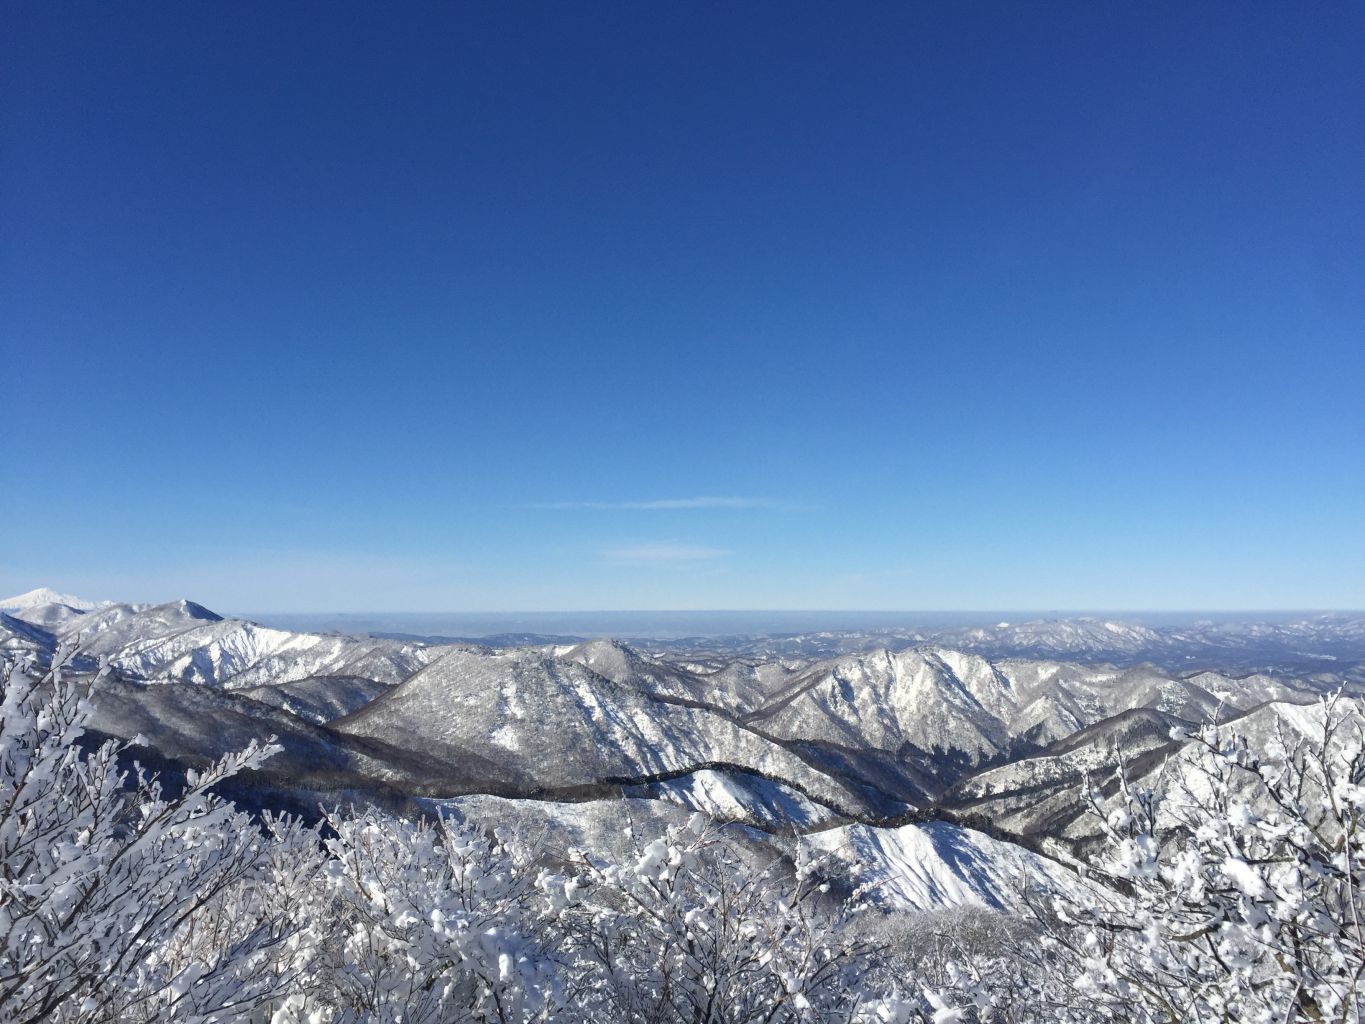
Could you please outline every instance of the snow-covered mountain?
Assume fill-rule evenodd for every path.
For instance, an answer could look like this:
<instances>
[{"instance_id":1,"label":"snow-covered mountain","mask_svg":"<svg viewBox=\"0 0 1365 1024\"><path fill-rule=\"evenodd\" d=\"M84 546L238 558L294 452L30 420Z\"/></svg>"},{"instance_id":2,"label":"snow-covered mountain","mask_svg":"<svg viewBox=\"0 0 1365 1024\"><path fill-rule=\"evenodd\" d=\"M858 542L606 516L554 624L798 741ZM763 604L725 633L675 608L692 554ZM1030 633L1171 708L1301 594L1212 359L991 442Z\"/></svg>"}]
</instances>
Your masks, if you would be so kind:
<instances>
[{"instance_id":1,"label":"snow-covered mountain","mask_svg":"<svg viewBox=\"0 0 1365 1024\"><path fill-rule=\"evenodd\" d=\"M0 600L0 612L33 625L51 630L60 629L89 612L107 605L110 602L93 602L71 595L61 594L47 588L39 588L22 594Z\"/></svg>"},{"instance_id":2,"label":"snow-covered mountain","mask_svg":"<svg viewBox=\"0 0 1365 1024\"><path fill-rule=\"evenodd\" d=\"M958 647L918 635L823 656L822 651L875 638L823 633L791 654L789 638L753 638L728 648L711 641L624 643L607 639L500 647L286 630L220 615L188 600L154 605L64 605L36 592L16 612L0 612L0 657L48 660L63 646L77 649L73 671L90 672L103 659L112 675L96 692L94 734L139 739L166 772L197 765L255 739L277 736L285 752L236 786L247 803L315 814L318 803L370 799L407 812L419 806L539 819L549 828L588 839L627 812L662 823L696 811L741 830L758 857L795 856L798 842L869 883L889 910L964 902L1006 906L1018 873L1046 873L1056 865L1008 837L1063 853L1090 839L1083 792L1087 773L1104 787L1122 750L1137 775L1151 779L1182 741L1171 736L1215 717L1236 717L1266 731L1282 716L1312 724L1300 706L1345 683L1365 660L1365 631L1353 642L1351 619L1192 628L1188 636L1095 619L957 630ZM1304 670L1232 671L1272 643L1337 652ZM1227 657L1187 670L1133 659L1146 650L1211 650L1216 637ZM1087 659L990 654L1001 645L1014 652L1086 651ZM986 822L996 839L963 827Z\"/></svg>"},{"instance_id":3,"label":"snow-covered mountain","mask_svg":"<svg viewBox=\"0 0 1365 1024\"><path fill-rule=\"evenodd\" d=\"M892 913L972 905L1004 910L1018 905L1025 879L1046 879L1062 889L1074 884L1075 869L1020 847L945 821L877 829L859 824L822 829L803 836L766 838L749 829L728 827L724 834L758 866L800 852L839 882L843 896L857 890L863 899ZM514 829L542 840L555 855L577 848L620 861L633 858L635 844L687 820L691 812L686 804L630 798L569 804L540 800L514 800L472 795L433 804L446 816Z\"/></svg>"},{"instance_id":4,"label":"snow-covered mountain","mask_svg":"<svg viewBox=\"0 0 1365 1024\"><path fill-rule=\"evenodd\" d=\"M1171 738L1173 730L1183 733L1190 723L1156 708L1142 707L1117 713L1052 744L1042 752L971 775L950 788L941 801L961 814L991 821L995 826L1018 836L1068 835L1077 831L1071 827L1086 812L1084 785L1088 776L1100 784L1113 774L1121 756L1137 765L1138 770L1157 764L1181 745Z\"/></svg>"},{"instance_id":5,"label":"snow-covered mountain","mask_svg":"<svg viewBox=\"0 0 1365 1024\"><path fill-rule=\"evenodd\" d=\"M111 667L126 678L147 682L185 682L234 689L281 685L319 676L357 677L393 686L428 662L434 647L372 638L293 632L269 628L246 620L227 619L193 602L183 600L154 606L112 605L85 615L55 630L59 639L78 646L83 655L108 658Z\"/></svg>"},{"instance_id":6,"label":"snow-covered mountain","mask_svg":"<svg viewBox=\"0 0 1365 1024\"><path fill-rule=\"evenodd\" d=\"M79 612L87 612L103 606L110 602L95 602L71 595L58 593L48 588L43 587L0 600L0 610L12 612L39 608L46 605L61 605Z\"/></svg>"},{"instance_id":7,"label":"snow-covered mountain","mask_svg":"<svg viewBox=\"0 0 1365 1024\"><path fill-rule=\"evenodd\" d=\"M420 752L389 748L377 742L358 741L240 695L203 686L175 683L153 686L111 679L103 681L97 693L91 729L99 734L136 740L162 756L194 767L254 741L262 742L272 737L284 750L267 762L261 774L273 785L284 785L300 790L335 790L372 788L397 784L412 794L449 792L450 776L441 765L424 759Z\"/></svg>"},{"instance_id":8,"label":"snow-covered mountain","mask_svg":"<svg viewBox=\"0 0 1365 1024\"><path fill-rule=\"evenodd\" d=\"M705 814L714 820L725 822L745 822L759 828L802 831L840 819L840 815L782 782L755 773L734 768L704 768L659 781L627 787L627 794L670 802Z\"/></svg>"},{"instance_id":9,"label":"snow-covered mountain","mask_svg":"<svg viewBox=\"0 0 1365 1024\"><path fill-rule=\"evenodd\" d=\"M1009 659L1047 660L1128 666L1148 662L1170 672L1191 673L1205 668L1242 675L1263 670L1295 674L1327 673L1343 681L1365 686L1365 615L1325 614L1260 620L1242 618L1150 624L1122 619L1078 617L1005 621L968 626L909 625L905 627L757 636L715 636L643 642L647 648L697 660L741 657L753 660L798 659L810 661L884 649L895 651L927 645L978 654L994 661Z\"/></svg>"},{"instance_id":10,"label":"snow-covered mountain","mask_svg":"<svg viewBox=\"0 0 1365 1024\"><path fill-rule=\"evenodd\" d=\"M734 765L781 781L834 808L855 814L871 810L859 793L774 742L747 729L717 710L650 692L660 682L652 674L640 683L623 671L630 653L613 647L614 657L602 659L605 675L596 673L581 650L562 657L539 647L496 652L471 648L450 650L415 676L355 713L332 724L344 733L372 737L391 744L414 744L453 760L471 754L505 765L507 773L539 791L642 782L707 767Z\"/></svg>"},{"instance_id":11,"label":"snow-covered mountain","mask_svg":"<svg viewBox=\"0 0 1365 1024\"><path fill-rule=\"evenodd\" d=\"M932 799L956 779L987 766L1034 753L1104 719L1137 708L1149 708L1190 723L1208 719L1223 705L1242 711L1271 697L1308 699L1312 690L1259 676L1245 682L1208 672L1186 680L1145 665L1125 669L1012 659L993 662L981 656L928 645L899 652L882 650L817 662L773 692L761 707L740 719L748 727L830 761L854 758L866 780L894 798L913 801Z\"/></svg>"},{"instance_id":12,"label":"snow-covered mountain","mask_svg":"<svg viewBox=\"0 0 1365 1024\"><path fill-rule=\"evenodd\" d=\"M919 753L957 751L974 764L1005 751L1009 741L1004 715L1017 701L1009 694L1011 683L984 658L945 651L915 649L897 653L882 650L816 663L746 718L747 722L783 739L891 752L913 751Z\"/></svg>"},{"instance_id":13,"label":"snow-covered mountain","mask_svg":"<svg viewBox=\"0 0 1365 1024\"><path fill-rule=\"evenodd\" d=\"M1118 799L1117 769L1122 759L1130 785L1168 792L1173 782L1170 770L1194 747L1190 737L1197 723L1149 706L1134 708L1105 719L1054 744L1038 754L985 770L959 781L942 796L941 805L960 819L985 821L1016 836L1055 841L1054 848L1078 851L1095 842L1099 833L1098 819L1091 813L1087 787L1102 804ZM1289 699L1276 699L1242 708L1226 705L1203 721L1216 720L1221 727L1245 738L1251 749L1272 752L1300 743L1311 745L1322 740L1325 713L1323 700L1306 700L1302 694L1292 694ZM1365 732L1365 724L1352 709L1345 726L1348 732Z\"/></svg>"},{"instance_id":14,"label":"snow-covered mountain","mask_svg":"<svg viewBox=\"0 0 1365 1024\"><path fill-rule=\"evenodd\" d=\"M1059 620L1038 620L1019 623L1001 622L989 627L943 630L934 636L934 641L966 650L992 650L1006 649L1018 656L1055 657L1062 653L1071 658L1108 657L1117 653L1139 655L1162 644L1161 633L1136 623L1090 618Z\"/></svg>"},{"instance_id":15,"label":"snow-covered mountain","mask_svg":"<svg viewBox=\"0 0 1365 1024\"><path fill-rule=\"evenodd\" d=\"M344 716L363 707L390 689L390 684L361 676L331 675L318 675L283 683L255 686L237 691L243 696L280 709L311 722L322 724Z\"/></svg>"}]
</instances>

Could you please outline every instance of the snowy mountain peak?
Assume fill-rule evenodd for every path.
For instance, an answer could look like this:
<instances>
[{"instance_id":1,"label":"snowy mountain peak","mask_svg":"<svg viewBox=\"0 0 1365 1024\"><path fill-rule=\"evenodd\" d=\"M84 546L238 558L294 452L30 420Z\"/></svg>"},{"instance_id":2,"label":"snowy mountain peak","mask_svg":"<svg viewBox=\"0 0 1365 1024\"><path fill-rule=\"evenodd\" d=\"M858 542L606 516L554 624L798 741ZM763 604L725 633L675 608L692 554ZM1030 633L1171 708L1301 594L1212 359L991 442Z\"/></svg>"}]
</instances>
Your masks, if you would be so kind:
<instances>
[{"instance_id":1,"label":"snowy mountain peak","mask_svg":"<svg viewBox=\"0 0 1365 1024\"><path fill-rule=\"evenodd\" d=\"M178 612L190 618L208 621L221 621L224 617L197 603L184 599L171 603Z\"/></svg>"},{"instance_id":2,"label":"snowy mountain peak","mask_svg":"<svg viewBox=\"0 0 1365 1024\"><path fill-rule=\"evenodd\" d=\"M564 653L563 658L587 667L599 675L617 682L624 682L646 665L645 660L639 653L618 640L610 639L595 639L576 645Z\"/></svg>"},{"instance_id":3,"label":"snowy mountain peak","mask_svg":"<svg viewBox=\"0 0 1365 1024\"><path fill-rule=\"evenodd\" d=\"M0 609L11 611L30 609L45 605L61 605L80 611L89 611L106 605L110 602L93 602L71 595L58 593L48 588L42 587L24 593L0 600Z\"/></svg>"}]
</instances>

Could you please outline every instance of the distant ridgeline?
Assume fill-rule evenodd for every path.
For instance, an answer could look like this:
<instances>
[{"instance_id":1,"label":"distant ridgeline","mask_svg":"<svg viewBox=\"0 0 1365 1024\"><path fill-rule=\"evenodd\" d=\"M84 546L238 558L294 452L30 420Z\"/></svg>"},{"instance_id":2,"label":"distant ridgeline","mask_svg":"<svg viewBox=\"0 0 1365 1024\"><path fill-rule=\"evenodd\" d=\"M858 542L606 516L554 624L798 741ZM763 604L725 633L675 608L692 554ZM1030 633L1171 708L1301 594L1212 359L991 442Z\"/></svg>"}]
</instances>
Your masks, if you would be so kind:
<instances>
[{"instance_id":1,"label":"distant ridgeline","mask_svg":"<svg viewBox=\"0 0 1365 1024\"><path fill-rule=\"evenodd\" d=\"M275 735L282 752L231 783L236 800L252 807L282 807L316 816L319 806L364 799L411 816L475 802L494 816L518 816L519 800L553 804L564 832L587 837L625 815L692 812L747 826L754 843L830 842L831 829L888 830L984 823L1017 856L1070 855L1096 839L1083 780L1111 776L1122 751L1136 773L1153 772L1205 721L1239 719L1264 732L1288 710L1332 692L1365 690L1365 620L1341 615L1143 624L1086 617L1041 620L929 621L899 626L891 615L784 613L807 632L754 633L764 613L620 615L616 624L665 634L631 641L583 637L593 623L582 616L346 617L336 622L387 627L377 632L300 632L222 616L188 600L156 605L97 603L40 589L0 603L0 653L44 666L65 646L75 650L68 672L91 674L102 661L109 671L97 686L91 735L131 738L168 776ZM885 855L884 843L849 844L873 859ZM436 630L446 625L484 634L455 640ZM1006 900L987 878L978 895L988 902Z\"/></svg>"}]
</instances>

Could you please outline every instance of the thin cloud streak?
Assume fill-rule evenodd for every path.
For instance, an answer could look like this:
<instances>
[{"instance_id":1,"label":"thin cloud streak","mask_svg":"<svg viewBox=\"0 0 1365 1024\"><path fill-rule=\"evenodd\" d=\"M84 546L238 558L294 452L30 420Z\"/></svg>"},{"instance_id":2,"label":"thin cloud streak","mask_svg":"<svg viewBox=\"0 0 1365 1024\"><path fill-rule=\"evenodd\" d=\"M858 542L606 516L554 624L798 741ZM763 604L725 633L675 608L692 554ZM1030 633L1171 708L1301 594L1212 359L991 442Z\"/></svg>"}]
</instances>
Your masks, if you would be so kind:
<instances>
[{"instance_id":1,"label":"thin cloud streak","mask_svg":"<svg viewBox=\"0 0 1365 1024\"><path fill-rule=\"evenodd\" d=\"M642 511L728 509L772 509L784 507L782 503L769 499L748 497L699 496L638 501L568 501L533 503L525 507L546 510L619 510Z\"/></svg>"},{"instance_id":2,"label":"thin cloud streak","mask_svg":"<svg viewBox=\"0 0 1365 1024\"><path fill-rule=\"evenodd\" d=\"M605 554L612 561L642 564L671 564L704 561L721 557L733 553L728 550L703 546L668 543L649 543L608 549Z\"/></svg>"}]
</instances>

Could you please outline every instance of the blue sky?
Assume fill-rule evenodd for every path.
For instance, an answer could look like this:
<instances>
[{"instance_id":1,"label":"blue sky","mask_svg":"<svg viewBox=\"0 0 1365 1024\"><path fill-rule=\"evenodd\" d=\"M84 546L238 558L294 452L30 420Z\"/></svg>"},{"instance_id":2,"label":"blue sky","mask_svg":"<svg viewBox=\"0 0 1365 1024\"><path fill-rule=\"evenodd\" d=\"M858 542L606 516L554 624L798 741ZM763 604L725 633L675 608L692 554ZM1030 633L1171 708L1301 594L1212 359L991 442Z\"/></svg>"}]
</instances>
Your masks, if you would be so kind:
<instances>
[{"instance_id":1,"label":"blue sky","mask_svg":"<svg viewBox=\"0 0 1365 1024\"><path fill-rule=\"evenodd\" d=\"M1210 609L1365 608L1365 6L1342 5L906 4L54 4L11 5L0 44L0 335L4 388L2 594L40 585L135 601L187 596L229 610L486 610L642 608Z\"/></svg>"}]
</instances>

